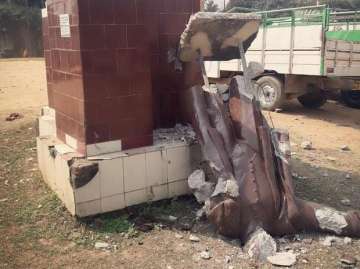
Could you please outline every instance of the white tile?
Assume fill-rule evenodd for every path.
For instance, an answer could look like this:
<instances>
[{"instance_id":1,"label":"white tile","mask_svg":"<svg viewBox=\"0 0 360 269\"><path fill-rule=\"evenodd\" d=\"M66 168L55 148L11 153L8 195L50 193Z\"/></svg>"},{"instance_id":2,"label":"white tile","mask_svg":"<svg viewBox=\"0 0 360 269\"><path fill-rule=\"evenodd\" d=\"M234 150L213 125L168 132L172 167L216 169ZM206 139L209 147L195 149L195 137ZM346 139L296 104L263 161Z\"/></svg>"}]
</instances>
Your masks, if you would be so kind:
<instances>
[{"instance_id":1,"label":"white tile","mask_svg":"<svg viewBox=\"0 0 360 269\"><path fill-rule=\"evenodd\" d=\"M131 156L124 158L124 180L125 192L129 192L141 189L145 189L147 184L146 183L146 167L145 154L140 154Z\"/></svg>"},{"instance_id":2,"label":"white tile","mask_svg":"<svg viewBox=\"0 0 360 269\"><path fill-rule=\"evenodd\" d=\"M76 214L78 217L82 217L91 216L101 213L101 200L99 199L100 200L89 201L84 203L80 203L76 204Z\"/></svg>"},{"instance_id":3,"label":"white tile","mask_svg":"<svg viewBox=\"0 0 360 269\"><path fill-rule=\"evenodd\" d=\"M110 141L106 142L87 145L87 156L93 156L111 153L118 152L122 151L122 144L121 140L113 140L115 141Z\"/></svg>"},{"instance_id":4,"label":"white tile","mask_svg":"<svg viewBox=\"0 0 360 269\"><path fill-rule=\"evenodd\" d=\"M190 150L188 146L180 146L182 147L170 148L167 150L168 166L168 182L173 182L178 180L187 179L187 178L191 173L191 165Z\"/></svg>"},{"instance_id":5,"label":"white tile","mask_svg":"<svg viewBox=\"0 0 360 269\"><path fill-rule=\"evenodd\" d=\"M40 116L38 120L39 124L39 135L40 137L45 136L56 136L56 125L55 118L48 116L42 116L41 118Z\"/></svg>"},{"instance_id":6,"label":"white tile","mask_svg":"<svg viewBox=\"0 0 360 269\"><path fill-rule=\"evenodd\" d=\"M90 201L100 199L101 196L100 191L100 184L101 180L100 173L96 173L98 174L88 183L84 186L76 189L74 190L76 203L81 203Z\"/></svg>"},{"instance_id":7,"label":"white tile","mask_svg":"<svg viewBox=\"0 0 360 269\"><path fill-rule=\"evenodd\" d=\"M189 194L190 192L188 185L187 180L180 180L182 181L178 181L170 183L169 184L169 196L170 198L183 195Z\"/></svg>"},{"instance_id":8,"label":"white tile","mask_svg":"<svg viewBox=\"0 0 360 269\"><path fill-rule=\"evenodd\" d=\"M101 178L101 197L112 196L116 194L124 194L124 180L123 161L122 157L117 159L100 161L99 163L99 167Z\"/></svg>"},{"instance_id":9,"label":"white tile","mask_svg":"<svg viewBox=\"0 0 360 269\"><path fill-rule=\"evenodd\" d=\"M65 134L65 141L67 145L76 150L77 150L78 146L78 143L77 139L76 139L73 137L67 134Z\"/></svg>"},{"instance_id":10,"label":"white tile","mask_svg":"<svg viewBox=\"0 0 360 269\"><path fill-rule=\"evenodd\" d=\"M132 192L125 193L125 202L126 206L131 206L141 204L149 201L148 200L147 191L144 189L141 190L139 190Z\"/></svg>"},{"instance_id":11,"label":"white tile","mask_svg":"<svg viewBox=\"0 0 360 269\"><path fill-rule=\"evenodd\" d=\"M157 201L170 198L169 197L169 192L168 185L166 184L164 185L156 186L152 186L148 188L147 189L147 196L150 202L151 201Z\"/></svg>"},{"instance_id":12,"label":"white tile","mask_svg":"<svg viewBox=\"0 0 360 269\"><path fill-rule=\"evenodd\" d=\"M146 167L147 181L147 185L148 187L161 185L167 183L166 170L166 165L167 161L165 156L164 158L163 155L161 151L157 151L153 152L150 152L146 153Z\"/></svg>"},{"instance_id":13,"label":"white tile","mask_svg":"<svg viewBox=\"0 0 360 269\"><path fill-rule=\"evenodd\" d=\"M102 209L102 213L114 211L119 210L125 208L125 198L124 194L118 194L113 196L107 197L103 197L101 200Z\"/></svg>"}]
</instances>

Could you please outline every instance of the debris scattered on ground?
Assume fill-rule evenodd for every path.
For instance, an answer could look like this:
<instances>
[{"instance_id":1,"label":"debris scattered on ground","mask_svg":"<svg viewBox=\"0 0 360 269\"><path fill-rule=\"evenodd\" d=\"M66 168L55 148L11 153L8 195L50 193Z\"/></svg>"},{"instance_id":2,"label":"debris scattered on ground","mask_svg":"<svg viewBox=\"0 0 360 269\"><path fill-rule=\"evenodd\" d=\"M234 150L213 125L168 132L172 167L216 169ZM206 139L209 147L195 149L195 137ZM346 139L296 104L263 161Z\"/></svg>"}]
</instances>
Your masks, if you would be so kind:
<instances>
[{"instance_id":1,"label":"debris scattered on ground","mask_svg":"<svg viewBox=\"0 0 360 269\"><path fill-rule=\"evenodd\" d=\"M346 145L342 145L341 148L342 151L350 151L350 147Z\"/></svg>"},{"instance_id":2,"label":"debris scattered on ground","mask_svg":"<svg viewBox=\"0 0 360 269\"><path fill-rule=\"evenodd\" d=\"M341 257L340 261L342 266L346 268L353 268L357 263L357 259L354 257L347 255L345 255Z\"/></svg>"},{"instance_id":3,"label":"debris scattered on ground","mask_svg":"<svg viewBox=\"0 0 360 269\"><path fill-rule=\"evenodd\" d=\"M255 232L254 232L250 239L247 243L245 248L247 249L247 252L250 258L261 262L265 262L267 258L267 257L275 255L275 254L277 250L277 245L274 239L267 233L263 229L259 229Z\"/></svg>"},{"instance_id":4,"label":"debris scattered on ground","mask_svg":"<svg viewBox=\"0 0 360 269\"><path fill-rule=\"evenodd\" d=\"M175 238L178 239L183 239L183 235L181 234L177 234L179 233L175 234Z\"/></svg>"},{"instance_id":5,"label":"debris scattered on ground","mask_svg":"<svg viewBox=\"0 0 360 269\"><path fill-rule=\"evenodd\" d=\"M23 116L19 113L12 113L4 120L8 121L12 121L23 118Z\"/></svg>"},{"instance_id":6,"label":"debris scattered on ground","mask_svg":"<svg viewBox=\"0 0 360 269\"><path fill-rule=\"evenodd\" d=\"M278 108L276 109L275 110L276 113L280 113L283 112L283 109Z\"/></svg>"},{"instance_id":7,"label":"debris scattered on ground","mask_svg":"<svg viewBox=\"0 0 360 269\"><path fill-rule=\"evenodd\" d=\"M190 143L194 143L196 140L196 135L192 127L179 124L176 124L175 128L159 129L154 130L153 134L154 138L154 145L172 144L175 143L183 142Z\"/></svg>"},{"instance_id":8,"label":"debris scattered on ground","mask_svg":"<svg viewBox=\"0 0 360 269\"><path fill-rule=\"evenodd\" d=\"M333 162L337 161L338 160L334 157L329 156L327 157L326 158L326 159Z\"/></svg>"},{"instance_id":9,"label":"debris scattered on ground","mask_svg":"<svg viewBox=\"0 0 360 269\"><path fill-rule=\"evenodd\" d=\"M206 182L205 172L203 170L199 169L195 171L188 177L188 184L190 189L196 198L198 202L202 204L203 203L210 198L212 194L214 191L215 187L214 183L208 182Z\"/></svg>"},{"instance_id":10,"label":"debris scattered on ground","mask_svg":"<svg viewBox=\"0 0 360 269\"><path fill-rule=\"evenodd\" d=\"M0 200L1 203L4 202L8 201L8 199L6 198Z\"/></svg>"},{"instance_id":11,"label":"debris scattered on ground","mask_svg":"<svg viewBox=\"0 0 360 269\"><path fill-rule=\"evenodd\" d=\"M273 265L287 267L293 266L297 261L297 257L294 253L290 252L279 252L272 256L270 256L266 259Z\"/></svg>"},{"instance_id":12,"label":"debris scattered on ground","mask_svg":"<svg viewBox=\"0 0 360 269\"><path fill-rule=\"evenodd\" d=\"M326 236L322 243L324 246L331 247L334 242L336 242L337 238L334 236Z\"/></svg>"},{"instance_id":13,"label":"debris scattered on ground","mask_svg":"<svg viewBox=\"0 0 360 269\"><path fill-rule=\"evenodd\" d=\"M224 260L227 265L228 264L231 262L231 257L227 255L224 257Z\"/></svg>"},{"instance_id":14,"label":"debris scattered on ground","mask_svg":"<svg viewBox=\"0 0 360 269\"><path fill-rule=\"evenodd\" d=\"M107 250L111 248L111 245L107 243L103 242L96 242L95 245L95 249L102 250Z\"/></svg>"},{"instance_id":15,"label":"debris scattered on ground","mask_svg":"<svg viewBox=\"0 0 360 269\"><path fill-rule=\"evenodd\" d=\"M346 179L351 179L351 175L349 174L347 174L346 177Z\"/></svg>"},{"instance_id":16,"label":"debris scattered on ground","mask_svg":"<svg viewBox=\"0 0 360 269\"><path fill-rule=\"evenodd\" d=\"M347 245L351 245L352 243L352 239L349 237L345 237L344 240L344 244Z\"/></svg>"},{"instance_id":17,"label":"debris scattered on ground","mask_svg":"<svg viewBox=\"0 0 360 269\"><path fill-rule=\"evenodd\" d=\"M200 238L194 235L190 235L189 240L192 242L200 242Z\"/></svg>"},{"instance_id":18,"label":"debris scattered on ground","mask_svg":"<svg viewBox=\"0 0 360 269\"><path fill-rule=\"evenodd\" d=\"M200 257L205 260L207 260L211 259L211 255L209 251L205 250L207 251L203 251L200 253Z\"/></svg>"},{"instance_id":19,"label":"debris scattered on ground","mask_svg":"<svg viewBox=\"0 0 360 269\"><path fill-rule=\"evenodd\" d=\"M305 149L306 150L312 150L313 148L312 142L310 141L305 141L301 143L301 148Z\"/></svg>"}]
</instances>

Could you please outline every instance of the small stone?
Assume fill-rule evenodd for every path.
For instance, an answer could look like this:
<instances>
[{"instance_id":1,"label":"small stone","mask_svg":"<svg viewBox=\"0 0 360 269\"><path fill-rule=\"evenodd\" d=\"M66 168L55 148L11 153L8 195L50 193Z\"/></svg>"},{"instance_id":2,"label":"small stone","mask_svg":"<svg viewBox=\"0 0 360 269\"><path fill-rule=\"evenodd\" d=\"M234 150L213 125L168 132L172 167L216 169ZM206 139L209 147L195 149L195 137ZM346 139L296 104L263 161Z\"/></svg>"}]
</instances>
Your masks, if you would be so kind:
<instances>
[{"instance_id":1,"label":"small stone","mask_svg":"<svg viewBox=\"0 0 360 269\"><path fill-rule=\"evenodd\" d=\"M325 172L323 175L323 177L329 177L329 174Z\"/></svg>"},{"instance_id":2,"label":"small stone","mask_svg":"<svg viewBox=\"0 0 360 269\"><path fill-rule=\"evenodd\" d=\"M329 156L328 155L327 160L335 162L337 159L333 157Z\"/></svg>"},{"instance_id":3,"label":"small stone","mask_svg":"<svg viewBox=\"0 0 360 269\"><path fill-rule=\"evenodd\" d=\"M202 220L206 219L206 212L204 208L200 208L202 209L197 210L196 214L196 218L199 222L199 220Z\"/></svg>"},{"instance_id":4,"label":"small stone","mask_svg":"<svg viewBox=\"0 0 360 269\"><path fill-rule=\"evenodd\" d=\"M351 201L348 199L343 199L342 198L341 203L346 206L351 206Z\"/></svg>"},{"instance_id":5,"label":"small stone","mask_svg":"<svg viewBox=\"0 0 360 269\"><path fill-rule=\"evenodd\" d=\"M8 199L6 198L0 200L1 203L4 202L8 201Z\"/></svg>"},{"instance_id":6,"label":"small stone","mask_svg":"<svg viewBox=\"0 0 360 269\"><path fill-rule=\"evenodd\" d=\"M226 255L224 259L225 263L228 264L231 262L231 257L227 255Z\"/></svg>"},{"instance_id":7,"label":"small stone","mask_svg":"<svg viewBox=\"0 0 360 269\"><path fill-rule=\"evenodd\" d=\"M209 251L203 251L200 253L200 257L205 260L207 260L211 259L211 255L210 255Z\"/></svg>"},{"instance_id":8,"label":"small stone","mask_svg":"<svg viewBox=\"0 0 360 269\"><path fill-rule=\"evenodd\" d=\"M280 113L283 112L283 109L279 108L276 108L275 111L276 113Z\"/></svg>"},{"instance_id":9,"label":"small stone","mask_svg":"<svg viewBox=\"0 0 360 269\"><path fill-rule=\"evenodd\" d=\"M341 148L342 151L350 151L350 148L346 145L342 145Z\"/></svg>"},{"instance_id":10,"label":"small stone","mask_svg":"<svg viewBox=\"0 0 360 269\"><path fill-rule=\"evenodd\" d=\"M344 243L345 245L349 245L352 244L352 239L349 237L345 237L344 239Z\"/></svg>"},{"instance_id":11,"label":"small stone","mask_svg":"<svg viewBox=\"0 0 360 269\"><path fill-rule=\"evenodd\" d=\"M200 238L194 235L190 235L189 240L193 242L200 242Z\"/></svg>"},{"instance_id":12,"label":"small stone","mask_svg":"<svg viewBox=\"0 0 360 269\"><path fill-rule=\"evenodd\" d=\"M312 244L313 240L312 238L307 238L302 241L306 244L310 244L308 245Z\"/></svg>"},{"instance_id":13,"label":"small stone","mask_svg":"<svg viewBox=\"0 0 360 269\"><path fill-rule=\"evenodd\" d=\"M96 242L95 245L95 249L101 250L105 250L110 248L110 244L103 242Z\"/></svg>"},{"instance_id":14,"label":"small stone","mask_svg":"<svg viewBox=\"0 0 360 269\"><path fill-rule=\"evenodd\" d=\"M301 148L306 149L304 150L309 150L313 149L312 142L310 141L305 141L301 143Z\"/></svg>"},{"instance_id":15,"label":"small stone","mask_svg":"<svg viewBox=\"0 0 360 269\"><path fill-rule=\"evenodd\" d=\"M181 234L175 234L175 238L179 239L183 239L183 235Z\"/></svg>"},{"instance_id":16,"label":"small stone","mask_svg":"<svg viewBox=\"0 0 360 269\"><path fill-rule=\"evenodd\" d=\"M357 263L357 259L354 257L346 255L344 255L340 260L342 264L355 266Z\"/></svg>"},{"instance_id":17,"label":"small stone","mask_svg":"<svg viewBox=\"0 0 360 269\"><path fill-rule=\"evenodd\" d=\"M322 245L329 247L333 246L332 245L332 243L336 242L336 237L332 236L326 236L323 242L322 241Z\"/></svg>"},{"instance_id":18,"label":"small stone","mask_svg":"<svg viewBox=\"0 0 360 269\"><path fill-rule=\"evenodd\" d=\"M296 262L297 260L296 255L290 252L279 252L281 253L277 253L273 256L268 257L267 259L272 265L279 266L283 266L288 267L293 266Z\"/></svg>"},{"instance_id":19,"label":"small stone","mask_svg":"<svg viewBox=\"0 0 360 269\"><path fill-rule=\"evenodd\" d=\"M168 220L171 222L175 222L179 219L177 217L170 215L169 217L168 215Z\"/></svg>"},{"instance_id":20,"label":"small stone","mask_svg":"<svg viewBox=\"0 0 360 269\"><path fill-rule=\"evenodd\" d=\"M346 177L346 179L351 179L351 175L349 174L347 174Z\"/></svg>"},{"instance_id":21,"label":"small stone","mask_svg":"<svg viewBox=\"0 0 360 269\"><path fill-rule=\"evenodd\" d=\"M250 239L247 243L246 246L247 252L250 257L251 258L256 260L262 262L266 261L267 257L275 255L275 254L277 250L277 245L275 240L267 233L262 229L261 228L252 234Z\"/></svg>"}]
</instances>

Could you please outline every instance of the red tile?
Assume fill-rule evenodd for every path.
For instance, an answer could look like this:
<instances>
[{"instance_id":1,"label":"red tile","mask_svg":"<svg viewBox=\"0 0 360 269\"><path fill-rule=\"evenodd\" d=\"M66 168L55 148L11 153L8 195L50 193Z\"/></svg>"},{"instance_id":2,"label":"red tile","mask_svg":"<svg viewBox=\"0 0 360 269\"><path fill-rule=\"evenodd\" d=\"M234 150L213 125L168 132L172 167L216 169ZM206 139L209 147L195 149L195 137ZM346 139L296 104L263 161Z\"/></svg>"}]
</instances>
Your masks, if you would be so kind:
<instances>
[{"instance_id":1,"label":"red tile","mask_svg":"<svg viewBox=\"0 0 360 269\"><path fill-rule=\"evenodd\" d=\"M90 22L89 2L89 0L78 0L79 19L79 23L80 25L89 24Z\"/></svg>"},{"instance_id":2,"label":"red tile","mask_svg":"<svg viewBox=\"0 0 360 269\"><path fill-rule=\"evenodd\" d=\"M83 72L89 74L115 74L117 70L116 56L116 52L111 50L97 50L95 51L82 51Z\"/></svg>"},{"instance_id":3,"label":"red tile","mask_svg":"<svg viewBox=\"0 0 360 269\"><path fill-rule=\"evenodd\" d=\"M138 73L134 73L133 76L131 86L131 93L134 94L140 94L144 95L144 94L148 95L151 94L152 90L152 85L151 76L150 72L136 72Z\"/></svg>"},{"instance_id":4,"label":"red tile","mask_svg":"<svg viewBox=\"0 0 360 269\"><path fill-rule=\"evenodd\" d=\"M82 74L82 67L81 56L80 51L69 51L69 72L77 74Z\"/></svg>"},{"instance_id":5,"label":"red tile","mask_svg":"<svg viewBox=\"0 0 360 269\"><path fill-rule=\"evenodd\" d=\"M132 48L143 47L149 46L150 42L150 39L147 31L146 30L144 25L127 25L127 43L128 47Z\"/></svg>"},{"instance_id":6,"label":"red tile","mask_svg":"<svg viewBox=\"0 0 360 269\"><path fill-rule=\"evenodd\" d=\"M115 0L114 3L114 7L115 23L118 24L136 24L136 9L135 0Z\"/></svg>"},{"instance_id":7,"label":"red tile","mask_svg":"<svg viewBox=\"0 0 360 269\"><path fill-rule=\"evenodd\" d=\"M181 14L177 13L168 13L164 14L160 14L160 33L163 34L181 34L184 30L188 21L190 14L182 13Z\"/></svg>"},{"instance_id":8,"label":"red tile","mask_svg":"<svg viewBox=\"0 0 360 269\"><path fill-rule=\"evenodd\" d=\"M192 13L193 7L193 0L176 0L176 12L183 12Z\"/></svg>"},{"instance_id":9,"label":"red tile","mask_svg":"<svg viewBox=\"0 0 360 269\"><path fill-rule=\"evenodd\" d=\"M130 137L122 139L122 146L124 150L136 148L141 147L149 146L153 145L153 136L151 135L147 135L149 136Z\"/></svg>"},{"instance_id":10,"label":"red tile","mask_svg":"<svg viewBox=\"0 0 360 269\"><path fill-rule=\"evenodd\" d=\"M90 22L92 24L113 24L114 22L114 9L113 0L100 0L102 1L96 0L89 0L89 4ZM118 0L115 2L119 2Z\"/></svg>"},{"instance_id":11,"label":"red tile","mask_svg":"<svg viewBox=\"0 0 360 269\"><path fill-rule=\"evenodd\" d=\"M107 81L108 77L104 75L96 74L84 74L84 90L85 100L90 101L95 100L104 99L108 97Z\"/></svg>"},{"instance_id":12,"label":"red tile","mask_svg":"<svg viewBox=\"0 0 360 269\"><path fill-rule=\"evenodd\" d=\"M126 48L127 44L126 33L126 26L124 25L106 25L105 28L105 43L106 47L111 49Z\"/></svg>"},{"instance_id":13,"label":"red tile","mask_svg":"<svg viewBox=\"0 0 360 269\"><path fill-rule=\"evenodd\" d=\"M102 142L110 141L110 131L108 126L103 124L98 124L100 125L92 125L86 126L86 143L89 144L101 143Z\"/></svg>"},{"instance_id":14,"label":"red tile","mask_svg":"<svg viewBox=\"0 0 360 269\"><path fill-rule=\"evenodd\" d=\"M101 25L83 25L81 26L80 27L80 43L81 49L86 49L84 50L91 49L101 49L105 48L105 27Z\"/></svg>"}]
</instances>

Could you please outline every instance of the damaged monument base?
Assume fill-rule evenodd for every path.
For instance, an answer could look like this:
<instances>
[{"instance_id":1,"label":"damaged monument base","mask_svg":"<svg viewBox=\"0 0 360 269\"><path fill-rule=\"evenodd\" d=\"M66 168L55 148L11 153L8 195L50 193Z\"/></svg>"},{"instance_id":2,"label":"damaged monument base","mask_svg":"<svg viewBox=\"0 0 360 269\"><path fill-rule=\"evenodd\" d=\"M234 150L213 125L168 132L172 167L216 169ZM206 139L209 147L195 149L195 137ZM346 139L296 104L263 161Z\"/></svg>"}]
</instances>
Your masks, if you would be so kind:
<instances>
[{"instance_id":1,"label":"damaged monument base","mask_svg":"<svg viewBox=\"0 0 360 269\"><path fill-rule=\"evenodd\" d=\"M245 243L257 229L261 228L273 236L279 236L301 232L328 232L348 236L360 236L360 212L340 212L334 209L299 199L295 196L290 165L290 151L289 134L283 130L271 129L262 114L258 103L245 87L244 78L239 76L232 79L230 86L230 101L227 108L217 94L204 92L200 86L196 86L191 89L192 94L194 114L193 126L197 134L204 158L208 161L216 180L215 184L208 183L200 178L194 183L195 174L190 177L190 188L205 202L208 219L216 226L220 234L241 239ZM204 194L209 194L205 199Z\"/></svg>"}]
</instances>

